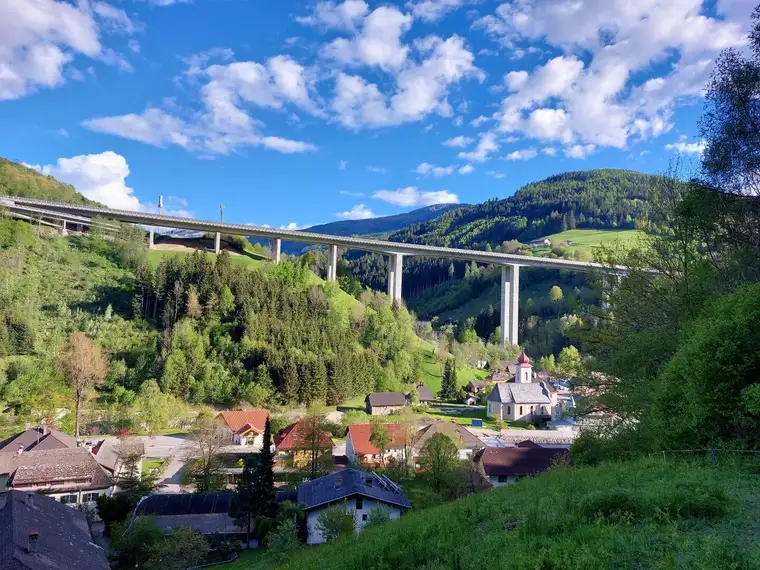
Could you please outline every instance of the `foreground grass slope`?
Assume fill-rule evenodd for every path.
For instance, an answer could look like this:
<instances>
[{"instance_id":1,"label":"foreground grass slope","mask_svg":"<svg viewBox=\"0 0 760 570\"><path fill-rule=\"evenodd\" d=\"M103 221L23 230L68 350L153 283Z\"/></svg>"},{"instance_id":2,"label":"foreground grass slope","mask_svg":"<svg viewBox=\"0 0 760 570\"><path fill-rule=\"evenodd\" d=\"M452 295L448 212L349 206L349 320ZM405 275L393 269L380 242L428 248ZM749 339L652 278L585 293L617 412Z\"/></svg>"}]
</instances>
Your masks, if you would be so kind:
<instances>
[{"instance_id":1,"label":"foreground grass slope","mask_svg":"<svg viewBox=\"0 0 760 570\"><path fill-rule=\"evenodd\" d=\"M399 521L318 547L302 549L279 566L270 559L271 566L286 569L316 568L327 569L518 569L678 568L735 569L760 568L760 536L758 532L760 509L760 461L749 463L723 459L715 466L707 460L683 461L662 458L622 464L607 464L597 467L558 468L547 474L406 516Z\"/></svg>"}]
</instances>

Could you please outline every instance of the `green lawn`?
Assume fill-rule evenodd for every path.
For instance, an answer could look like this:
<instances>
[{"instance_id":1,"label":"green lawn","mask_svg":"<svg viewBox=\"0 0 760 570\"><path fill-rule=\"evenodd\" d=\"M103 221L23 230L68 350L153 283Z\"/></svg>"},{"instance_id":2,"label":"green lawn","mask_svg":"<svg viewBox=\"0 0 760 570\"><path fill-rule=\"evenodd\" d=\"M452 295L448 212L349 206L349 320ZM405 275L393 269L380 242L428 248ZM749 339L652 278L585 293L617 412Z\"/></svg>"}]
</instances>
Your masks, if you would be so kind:
<instances>
[{"instance_id":1,"label":"green lawn","mask_svg":"<svg viewBox=\"0 0 760 570\"><path fill-rule=\"evenodd\" d=\"M143 465L142 469L143 475L148 475L152 469L157 469L159 473L162 473L165 463L165 459L147 459L143 461Z\"/></svg>"},{"instance_id":2,"label":"green lawn","mask_svg":"<svg viewBox=\"0 0 760 570\"><path fill-rule=\"evenodd\" d=\"M760 485L757 478L758 462L754 457L737 460L719 459L715 466L708 457L692 461L656 458L603 464L597 467L558 467L544 474L438 506L410 512L402 518L322 546L301 548L280 568L332 570L375 569L481 570L502 568L582 570L609 569L712 570L760 568L760 535L757 531L760 514Z\"/></svg>"},{"instance_id":3,"label":"green lawn","mask_svg":"<svg viewBox=\"0 0 760 570\"><path fill-rule=\"evenodd\" d=\"M575 229L547 236L552 241L564 242L570 240L572 244L569 249L574 250L579 248L593 254L593 249L602 246L613 247L617 245L626 246L633 245L643 233L637 230L610 230L588 229ZM543 251L548 252L548 248L537 248L532 251L537 255L541 255Z\"/></svg>"},{"instance_id":4,"label":"green lawn","mask_svg":"<svg viewBox=\"0 0 760 570\"><path fill-rule=\"evenodd\" d=\"M265 570L274 566L272 558L265 549L253 549L240 552L238 557L235 561L225 564L215 566L211 567L226 570Z\"/></svg>"},{"instance_id":5,"label":"green lawn","mask_svg":"<svg viewBox=\"0 0 760 570\"><path fill-rule=\"evenodd\" d=\"M430 344L420 340L422 351L421 375L419 379L436 395L441 389L442 378L440 365L435 357L433 348ZM462 387L474 379L483 379L488 375L488 371L476 369L469 366L462 366L457 369L457 383Z\"/></svg>"}]
</instances>

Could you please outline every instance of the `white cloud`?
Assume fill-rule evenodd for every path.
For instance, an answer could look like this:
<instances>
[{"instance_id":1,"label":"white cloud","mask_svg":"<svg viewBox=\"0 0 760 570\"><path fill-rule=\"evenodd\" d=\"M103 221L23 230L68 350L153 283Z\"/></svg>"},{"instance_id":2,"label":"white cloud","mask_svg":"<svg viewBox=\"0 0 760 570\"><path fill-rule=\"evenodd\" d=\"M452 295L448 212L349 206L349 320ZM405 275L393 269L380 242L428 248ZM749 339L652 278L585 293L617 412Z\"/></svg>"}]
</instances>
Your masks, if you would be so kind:
<instances>
[{"instance_id":1,"label":"white cloud","mask_svg":"<svg viewBox=\"0 0 760 570\"><path fill-rule=\"evenodd\" d=\"M490 170L486 173L493 177L497 179L502 179L506 176L502 173L497 171Z\"/></svg>"},{"instance_id":2,"label":"white cloud","mask_svg":"<svg viewBox=\"0 0 760 570\"><path fill-rule=\"evenodd\" d=\"M188 3L193 0L146 0L151 6L164 7L170 6L176 4L184 3Z\"/></svg>"},{"instance_id":3,"label":"white cloud","mask_svg":"<svg viewBox=\"0 0 760 570\"><path fill-rule=\"evenodd\" d=\"M21 97L40 88L52 88L64 83L67 74L72 77L81 76L81 72L68 65L78 56L84 56L128 69L129 64L114 51L103 46L101 41L104 31L115 31L130 33L137 28L123 11L103 2L94 2L91 7L87 2L72 3L58 0L37 0L7 1L0 2L0 101Z\"/></svg>"},{"instance_id":4,"label":"white cloud","mask_svg":"<svg viewBox=\"0 0 760 570\"><path fill-rule=\"evenodd\" d=\"M416 187L411 186L394 190L381 190L374 193L372 197L399 206L407 207L414 206L425 206L439 204L459 203L459 199L457 195L447 191L432 191L422 192Z\"/></svg>"},{"instance_id":5,"label":"white cloud","mask_svg":"<svg viewBox=\"0 0 760 570\"><path fill-rule=\"evenodd\" d=\"M416 50L424 57L418 64L404 58L397 69L385 69L394 75L395 87L391 94L384 94L376 83L371 83L362 77L341 72L337 73L331 108L338 121L349 128L376 127L395 125L419 120L432 113L448 117L453 113L446 97L451 86L466 78L473 77L482 80L484 75L474 64L474 56L465 46L462 38L454 36L444 40L434 35L415 42ZM351 50L352 54L356 55L356 50Z\"/></svg>"},{"instance_id":6,"label":"white cloud","mask_svg":"<svg viewBox=\"0 0 760 570\"><path fill-rule=\"evenodd\" d=\"M442 142L443 145L448 147L455 148L463 148L473 142L472 138L460 135L446 140Z\"/></svg>"},{"instance_id":7,"label":"white cloud","mask_svg":"<svg viewBox=\"0 0 760 570\"><path fill-rule=\"evenodd\" d=\"M304 226L300 226L295 222L291 222L286 225L283 225L279 226L279 229L289 230L293 230L292 231L301 229Z\"/></svg>"},{"instance_id":8,"label":"white cloud","mask_svg":"<svg viewBox=\"0 0 760 570\"><path fill-rule=\"evenodd\" d=\"M350 65L364 65L388 70L399 69L406 61L409 48L401 43L401 36L410 29L412 22L411 16L404 14L394 7L380 6L364 18L360 32L351 39L337 38L323 48L321 53L325 57Z\"/></svg>"},{"instance_id":9,"label":"white cloud","mask_svg":"<svg viewBox=\"0 0 760 570\"><path fill-rule=\"evenodd\" d=\"M678 98L699 95L709 76L712 61L718 52L727 47L741 47L745 42L742 27L748 25L749 2L742 2L747 13L739 20L740 9L732 3L719 2L714 16L704 9L702 0L642 0L634 3L627 0L545 2L530 0L521 0L499 5L494 12L476 21L472 28L481 29L515 53L533 49L535 53L562 52L531 70L516 70L506 75L505 82L511 93L504 98L498 117L501 131L521 133L528 137L560 143L571 149L588 145L625 148L631 139L644 139L661 135L671 128L673 107ZM523 47L530 42L545 42L552 50L539 50L537 46ZM722 18L726 5L731 6L731 18ZM643 72L650 75L646 82L641 79Z\"/></svg>"},{"instance_id":10,"label":"white cloud","mask_svg":"<svg viewBox=\"0 0 760 570\"><path fill-rule=\"evenodd\" d=\"M569 158L580 159L586 158L589 154L595 150L595 145L591 144L581 145L582 144L577 144L570 147L563 149L565 156Z\"/></svg>"},{"instance_id":11,"label":"white cloud","mask_svg":"<svg viewBox=\"0 0 760 570\"><path fill-rule=\"evenodd\" d=\"M141 48L139 43L137 40L131 39L128 42L128 46L130 50L134 53L139 53Z\"/></svg>"},{"instance_id":12,"label":"white cloud","mask_svg":"<svg viewBox=\"0 0 760 570\"><path fill-rule=\"evenodd\" d=\"M480 127L482 124L490 120L490 118L483 115L480 115L474 119L470 122L471 126L475 127L476 128Z\"/></svg>"},{"instance_id":13,"label":"white cloud","mask_svg":"<svg viewBox=\"0 0 760 570\"><path fill-rule=\"evenodd\" d=\"M116 209L143 211L155 211L155 206L142 203L134 194L134 190L126 184L126 179L130 172L126 159L122 156L110 150L99 154L83 155L66 158L59 158L55 165L36 166L32 167L47 175L52 176L61 181L71 184L86 197ZM186 209L187 203L175 197L173 203L180 208L165 210L167 214L187 216L191 214Z\"/></svg>"},{"instance_id":14,"label":"white cloud","mask_svg":"<svg viewBox=\"0 0 760 570\"><path fill-rule=\"evenodd\" d=\"M190 120L183 119L179 114L156 108L148 108L141 113L88 119L81 124L88 128L158 146L177 145L192 151L214 154L228 154L246 146L260 146L284 153L299 153L317 150L312 143L259 133L263 124L248 113L249 106L285 111L290 105L315 115L322 115L311 98L310 83L307 70L287 56L273 56L264 64L251 61L206 65L211 59L230 59L233 55L232 50L216 48L184 59L188 67L187 75L194 79L208 80L200 89L200 97L204 111L186 114L191 116Z\"/></svg>"},{"instance_id":15,"label":"white cloud","mask_svg":"<svg viewBox=\"0 0 760 570\"><path fill-rule=\"evenodd\" d=\"M355 205L351 210L336 213L335 216L342 219L356 220L361 219L367 219L377 217L377 215L373 212L364 204Z\"/></svg>"},{"instance_id":16,"label":"white cloud","mask_svg":"<svg viewBox=\"0 0 760 570\"><path fill-rule=\"evenodd\" d=\"M540 151L545 155L551 157L552 157L556 156L557 152L556 148L552 147L545 147Z\"/></svg>"},{"instance_id":17,"label":"white cloud","mask_svg":"<svg viewBox=\"0 0 760 570\"><path fill-rule=\"evenodd\" d=\"M464 175L472 173L475 169L471 164L466 164L458 169L457 171L460 175Z\"/></svg>"},{"instance_id":18,"label":"white cloud","mask_svg":"<svg viewBox=\"0 0 760 570\"><path fill-rule=\"evenodd\" d=\"M527 148L514 151L505 156L505 159L509 161L524 160L528 160L536 157L538 153L535 148Z\"/></svg>"},{"instance_id":19,"label":"white cloud","mask_svg":"<svg viewBox=\"0 0 760 570\"><path fill-rule=\"evenodd\" d=\"M313 11L309 16L294 18L299 24L310 26L319 26L328 29L349 30L354 30L357 23L367 14L369 7L363 0L346 0L339 4L329 0L327 1L318 2Z\"/></svg>"},{"instance_id":20,"label":"white cloud","mask_svg":"<svg viewBox=\"0 0 760 570\"><path fill-rule=\"evenodd\" d=\"M365 193L361 192L354 192L345 190L341 190L340 192L339 190L339 194L348 196L357 197L363 197Z\"/></svg>"},{"instance_id":21,"label":"white cloud","mask_svg":"<svg viewBox=\"0 0 760 570\"><path fill-rule=\"evenodd\" d=\"M685 139L677 142L668 144L665 145L665 149L675 151L682 154L702 154L706 146L706 142L702 140L695 142L686 142Z\"/></svg>"},{"instance_id":22,"label":"white cloud","mask_svg":"<svg viewBox=\"0 0 760 570\"><path fill-rule=\"evenodd\" d=\"M438 166L424 162L419 164L415 170L415 172L424 176L431 174L435 177L440 177L449 175L453 173L456 167L452 165L444 167Z\"/></svg>"},{"instance_id":23,"label":"white cloud","mask_svg":"<svg viewBox=\"0 0 760 570\"><path fill-rule=\"evenodd\" d=\"M414 17L420 19L431 22L437 21L443 17L448 13L455 10L463 4L465 0L419 0L407 2L407 7L411 10Z\"/></svg>"},{"instance_id":24,"label":"white cloud","mask_svg":"<svg viewBox=\"0 0 760 570\"><path fill-rule=\"evenodd\" d=\"M68 131L64 128L60 128L56 130L56 134L57 134L68 139L69 135Z\"/></svg>"},{"instance_id":25,"label":"white cloud","mask_svg":"<svg viewBox=\"0 0 760 570\"><path fill-rule=\"evenodd\" d=\"M338 165L338 169L341 170L345 170L347 165L347 161L345 160L340 160Z\"/></svg>"},{"instance_id":26,"label":"white cloud","mask_svg":"<svg viewBox=\"0 0 760 570\"><path fill-rule=\"evenodd\" d=\"M368 171L373 173L384 174L388 173L388 169L384 167L374 166L368 166L367 169Z\"/></svg>"},{"instance_id":27,"label":"white cloud","mask_svg":"<svg viewBox=\"0 0 760 570\"><path fill-rule=\"evenodd\" d=\"M496 135L492 132L486 132L481 134L480 139L475 149L470 152L459 152L458 157L465 160L479 162L483 162L489 159L489 155L493 152L498 150L500 146L496 141Z\"/></svg>"}]
</instances>

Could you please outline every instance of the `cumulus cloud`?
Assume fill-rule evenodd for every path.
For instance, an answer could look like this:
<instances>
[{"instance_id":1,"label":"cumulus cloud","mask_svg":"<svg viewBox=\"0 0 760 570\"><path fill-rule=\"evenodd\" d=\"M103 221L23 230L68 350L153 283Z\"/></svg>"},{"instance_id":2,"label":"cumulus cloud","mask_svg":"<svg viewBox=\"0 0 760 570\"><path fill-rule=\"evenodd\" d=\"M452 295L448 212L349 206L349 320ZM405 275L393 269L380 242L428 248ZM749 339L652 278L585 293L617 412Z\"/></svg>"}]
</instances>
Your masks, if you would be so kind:
<instances>
[{"instance_id":1,"label":"cumulus cloud","mask_svg":"<svg viewBox=\"0 0 760 570\"><path fill-rule=\"evenodd\" d=\"M414 17L423 20L430 22L434 22L441 19L450 12L455 10L464 4L464 0L420 0L407 2L407 7L411 10Z\"/></svg>"},{"instance_id":2,"label":"cumulus cloud","mask_svg":"<svg viewBox=\"0 0 760 570\"><path fill-rule=\"evenodd\" d=\"M140 113L92 118L84 121L82 125L92 130L111 134L157 146L177 145L188 150L213 154L229 154L244 146L262 147L289 154L313 151L318 148L311 143L260 133L262 123L250 114L249 108L254 107L284 111L291 106L316 115L320 114L311 97L310 85L305 68L287 56L274 56L263 64L252 61L207 65L212 58L226 60L234 56L230 49L215 49L186 58L188 76L207 81L199 90L204 111L186 114L190 116L188 120L176 113L150 107Z\"/></svg>"},{"instance_id":3,"label":"cumulus cloud","mask_svg":"<svg viewBox=\"0 0 760 570\"><path fill-rule=\"evenodd\" d=\"M406 56L395 59L398 65L391 70L388 64L379 66L391 72L395 85L392 92L386 94L375 84L358 75L339 72L336 77L331 109L340 123L349 128L379 127L417 121L432 113L447 117L453 114L446 97L451 86L467 78L483 79L484 75L474 64L474 56L466 47L461 37L453 36L445 40L435 36L429 36L415 43L421 58L419 62L408 60ZM349 52L356 58L356 49ZM404 45L404 55L409 49Z\"/></svg>"},{"instance_id":4,"label":"cumulus cloud","mask_svg":"<svg viewBox=\"0 0 760 570\"><path fill-rule=\"evenodd\" d=\"M579 159L584 159L591 153L595 150L595 145L591 144L581 145L582 144L578 144L565 148L563 151L566 157L570 158Z\"/></svg>"},{"instance_id":5,"label":"cumulus cloud","mask_svg":"<svg viewBox=\"0 0 760 570\"><path fill-rule=\"evenodd\" d=\"M356 192L344 190L340 190L342 191L339 191L339 194L348 196L357 197L363 197L365 193L361 192Z\"/></svg>"},{"instance_id":6,"label":"cumulus cloud","mask_svg":"<svg viewBox=\"0 0 760 570\"><path fill-rule=\"evenodd\" d=\"M388 173L388 169L384 167L374 166L368 166L367 169L368 171L373 173L384 174Z\"/></svg>"},{"instance_id":7,"label":"cumulus cloud","mask_svg":"<svg viewBox=\"0 0 760 570\"><path fill-rule=\"evenodd\" d=\"M460 175L464 175L472 173L475 169L471 164L466 164L459 168L457 171Z\"/></svg>"},{"instance_id":8,"label":"cumulus cloud","mask_svg":"<svg viewBox=\"0 0 760 570\"><path fill-rule=\"evenodd\" d=\"M101 43L103 32L133 33L137 28L124 11L104 2L95 2L90 6L87 2L74 3L56 0L0 1L0 100L16 99L40 88L53 88L65 82L66 76L81 76L81 72L70 66L76 56L84 56L129 69L129 64L117 53Z\"/></svg>"},{"instance_id":9,"label":"cumulus cloud","mask_svg":"<svg viewBox=\"0 0 760 570\"><path fill-rule=\"evenodd\" d=\"M375 213L364 204L355 205L351 210L336 213L335 216L342 219L348 219L352 220L363 219L368 219L372 218L377 217Z\"/></svg>"},{"instance_id":10,"label":"cumulus cloud","mask_svg":"<svg viewBox=\"0 0 760 570\"><path fill-rule=\"evenodd\" d=\"M134 193L134 189L127 185L126 180L130 172L126 159L113 151L107 151L99 154L81 155L68 158L59 158L55 165L31 166L44 174L52 176L61 181L71 184L86 197L116 209L144 211L155 211L156 207L151 204L142 203ZM173 215L187 216L191 214L186 209L188 202L173 196L173 201L166 213Z\"/></svg>"},{"instance_id":11,"label":"cumulus cloud","mask_svg":"<svg viewBox=\"0 0 760 570\"><path fill-rule=\"evenodd\" d=\"M445 146L453 148L462 148L468 145L473 142L472 138L460 135L452 138L448 139L442 143Z\"/></svg>"},{"instance_id":12,"label":"cumulus cloud","mask_svg":"<svg viewBox=\"0 0 760 570\"><path fill-rule=\"evenodd\" d=\"M528 160L536 157L538 153L535 148L527 148L514 151L506 155L505 159L509 161Z\"/></svg>"},{"instance_id":13,"label":"cumulus cloud","mask_svg":"<svg viewBox=\"0 0 760 570\"><path fill-rule=\"evenodd\" d=\"M486 132L481 134L480 139L475 149L470 152L459 152L458 157L465 160L479 162L483 162L489 159L490 154L498 150L500 147L496 140L496 134L492 132Z\"/></svg>"},{"instance_id":14,"label":"cumulus cloud","mask_svg":"<svg viewBox=\"0 0 760 570\"><path fill-rule=\"evenodd\" d=\"M480 127L481 125L490 120L490 118L483 115L480 115L474 119L470 122L471 126L475 127L476 128Z\"/></svg>"},{"instance_id":15,"label":"cumulus cloud","mask_svg":"<svg viewBox=\"0 0 760 570\"><path fill-rule=\"evenodd\" d=\"M552 157L556 156L557 152L556 148L552 147L545 147L540 151L545 155L551 157Z\"/></svg>"},{"instance_id":16,"label":"cumulus cloud","mask_svg":"<svg viewBox=\"0 0 760 570\"><path fill-rule=\"evenodd\" d=\"M341 170L345 170L347 165L347 161L345 160L340 160L338 164L338 169Z\"/></svg>"},{"instance_id":17,"label":"cumulus cloud","mask_svg":"<svg viewBox=\"0 0 760 570\"><path fill-rule=\"evenodd\" d=\"M435 165L428 163L424 162L419 164L415 170L415 172L423 176L432 175L435 177L440 177L449 175L453 173L456 167L452 165L444 167Z\"/></svg>"},{"instance_id":18,"label":"cumulus cloud","mask_svg":"<svg viewBox=\"0 0 760 570\"><path fill-rule=\"evenodd\" d=\"M459 203L459 199L457 195L447 191L419 191L417 187L411 186L394 190L381 190L374 193L372 197L399 206L407 207L414 206L427 206L437 204L442 204Z\"/></svg>"},{"instance_id":19,"label":"cumulus cloud","mask_svg":"<svg viewBox=\"0 0 760 570\"><path fill-rule=\"evenodd\" d=\"M289 230L293 230L291 231L302 229L303 226L299 226L296 222L291 222L285 225L281 225L280 224L279 229Z\"/></svg>"},{"instance_id":20,"label":"cumulus cloud","mask_svg":"<svg viewBox=\"0 0 760 570\"><path fill-rule=\"evenodd\" d=\"M497 179L501 179L505 177L506 176L502 173L497 171L490 170L485 173Z\"/></svg>"},{"instance_id":21,"label":"cumulus cloud","mask_svg":"<svg viewBox=\"0 0 760 570\"><path fill-rule=\"evenodd\" d=\"M709 75L712 59L724 48L742 46L745 41L741 25L734 19L708 15L701 0L670 1L666 0L644 0L633 3L626 0L557 2L523 1L500 4L493 12L474 22L473 28L482 30L513 52L523 50L526 43L542 41L561 53L530 69L511 71L505 78L507 94L497 115L500 130L565 145L571 155L587 154L586 145L625 148L632 139L644 139L666 133L672 126L672 110L676 100L685 96L698 96ZM654 62L658 63L654 77L641 81L641 72L650 71ZM728 9L719 2L718 14Z\"/></svg>"},{"instance_id":22,"label":"cumulus cloud","mask_svg":"<svg viewBox=\"0 0 760 570\"><path fill-rule=\"evenodd\" d=\"M327 29L350 30L354 30L357 23L359 23L369 10L367 3L362 0L347 0L338 4L329 0L317 3L310 15L297 17L295 19L299 24L310 26L319 26Z\"/></svg>"},{"instance_id":23,"label":"cumulus cloud","mask_svg":"<svg viewBox=\"0 0 760 570\"><path fill-rule=\"evenodd\" d=\"M682 136L678 142L666 144L664 148L667 150L675 151L681 154L697 154L701 155L704 151L707 144L702 140L694 142L687 142L686 137Z\"/></svg>"}]
</instances>

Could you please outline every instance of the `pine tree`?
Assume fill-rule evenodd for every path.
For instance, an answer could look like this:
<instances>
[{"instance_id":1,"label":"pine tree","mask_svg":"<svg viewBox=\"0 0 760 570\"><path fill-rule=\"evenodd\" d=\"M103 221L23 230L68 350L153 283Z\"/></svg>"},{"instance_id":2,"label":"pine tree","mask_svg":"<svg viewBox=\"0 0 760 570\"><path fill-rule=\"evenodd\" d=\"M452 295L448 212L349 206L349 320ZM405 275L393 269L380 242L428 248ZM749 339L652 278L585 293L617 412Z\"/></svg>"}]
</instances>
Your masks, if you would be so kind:
<instances>
[{"instance_id":1,"label":"pine tree","mask_svg":"<svg viewBox=\"0 0 760 570\"><path fill-rule=\"evenodd\" d=\"M271 449L272 444L271 427L269 418L267 418L264 432L262 449L257 458L254 478L255 510L256 516L263 516L269 518L274 518L277 513L276 495L275 495L273 470L274 464L273 455Z\"/></svg>"},{"instance_id":2,"label":"pine tree","mask_svg":"<svg viewBox=\"0 0 760 570\"><path fill-rule=\"evenodd\" d=\"M235 521L238 526L246 529L246 543L249 544L253 521L257 515L256 508L257 498L255 494L256 490L255 479L257 472L258 457L253 454L248 454L245 460L242 473L238 481L230 506L229 514Z\"/></svg>"},{"instance_id":3,"label":"pine tree","mask_svg":"<svg viewBox=\"0 0 760 570\"><path fill-rule=\"evenodd\" d=\"M568 215L568 228L571 229L575 229L576 227L576 222L575 217L574 210L570 210L569 214Z\"/></svg>"},{"instance_id":4,"label":"pine tree","mask_svg":"<svg viewBox=\"0 0 760 570\"><path fill-rule=\"evenodd\" d=\"M441 390L439 394L443 400L454 400L457 396L456 370L455 363L451 359L447 359L444 368Z\"/></svg>"}]
</instances>

